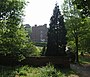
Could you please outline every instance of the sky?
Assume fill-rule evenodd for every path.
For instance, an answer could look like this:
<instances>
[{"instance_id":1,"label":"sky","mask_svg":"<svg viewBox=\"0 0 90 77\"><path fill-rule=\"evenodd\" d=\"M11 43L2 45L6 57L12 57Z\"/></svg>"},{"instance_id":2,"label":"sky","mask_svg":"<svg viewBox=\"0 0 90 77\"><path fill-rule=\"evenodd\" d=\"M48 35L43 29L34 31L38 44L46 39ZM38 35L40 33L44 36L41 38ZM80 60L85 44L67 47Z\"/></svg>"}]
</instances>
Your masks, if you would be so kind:
<instances>
[{"instance_id":1,"label":"sky","mask_svg":"<svg viewBox=\"0 0 90 77\"><path fill-rule=\"evenodd\" d=\"M30 1L29 2L26 7L25 10L24 14L25 12L24 22L22 23L26 24L30 24L30 26L34 26L35 24L40 25L47 24L48 25L50 21L50 17L52 16L54 7L55 7L55 5L57 2L60 8L61 6L62 5L64 0L28 0L26 1ZM60 9L61 11L61 8Z\"/></svg>"}]
</instances>

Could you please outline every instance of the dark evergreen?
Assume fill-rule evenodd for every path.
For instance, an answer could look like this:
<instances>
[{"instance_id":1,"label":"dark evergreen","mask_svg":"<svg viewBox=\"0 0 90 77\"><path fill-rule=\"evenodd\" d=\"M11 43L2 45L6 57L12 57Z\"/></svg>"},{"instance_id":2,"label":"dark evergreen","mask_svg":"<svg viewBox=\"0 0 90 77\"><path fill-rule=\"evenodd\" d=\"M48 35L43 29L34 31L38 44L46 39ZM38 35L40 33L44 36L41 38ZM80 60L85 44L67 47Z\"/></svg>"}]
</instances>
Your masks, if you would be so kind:
<instances>
[{"instance_id":1,"label":"dark evergreen","mask_svg":"<svg viewBox=\"0 0 90 77\"><path fill-rule=\"evenodd\" d=\"M62 56L66 54L65 52L66 44L66 28L65 30L63 15L61 15L61 13L59 9L59 7L56 3L54 10L53 9L53 14L50 20L50 25L49 23L50 27L48 31L48 39L47 46L47 50L45 54L47 56Z\"/></svg>"}]
</instances>

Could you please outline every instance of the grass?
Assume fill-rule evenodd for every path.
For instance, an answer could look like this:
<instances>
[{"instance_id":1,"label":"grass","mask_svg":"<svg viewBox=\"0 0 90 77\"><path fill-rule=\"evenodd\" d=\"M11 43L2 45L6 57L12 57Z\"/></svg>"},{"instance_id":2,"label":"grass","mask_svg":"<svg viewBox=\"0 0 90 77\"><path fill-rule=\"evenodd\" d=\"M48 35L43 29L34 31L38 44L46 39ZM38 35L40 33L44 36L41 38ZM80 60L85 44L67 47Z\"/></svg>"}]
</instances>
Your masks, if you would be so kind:
<instances>
[{"instance_id":1,"label":"grass","mask_svg":"<svg viewBox=\"0 0 90 77\"><path fill-rule=\"evenodd\" d=\"M88 54L89 55L79 56L79 59L80 63L86 63L84 64L89 63L90 63L90 55Z\"/></svg>"},{"instance_id":2,"label":"grass","mask_svg":"<svg viewBox=\"0 0 90 77\"><path fill-rule=\"evenodd\" d=\"M61 69L62 70L54 68L54 66L49 64L47 66L39 67L32 67L25 65L27 66L23 66L11 67L0 66L0 77L74 77L69 75L76 75L76 74L73 70L69 69L65 70Z\"/></svg>"}]
</instances>

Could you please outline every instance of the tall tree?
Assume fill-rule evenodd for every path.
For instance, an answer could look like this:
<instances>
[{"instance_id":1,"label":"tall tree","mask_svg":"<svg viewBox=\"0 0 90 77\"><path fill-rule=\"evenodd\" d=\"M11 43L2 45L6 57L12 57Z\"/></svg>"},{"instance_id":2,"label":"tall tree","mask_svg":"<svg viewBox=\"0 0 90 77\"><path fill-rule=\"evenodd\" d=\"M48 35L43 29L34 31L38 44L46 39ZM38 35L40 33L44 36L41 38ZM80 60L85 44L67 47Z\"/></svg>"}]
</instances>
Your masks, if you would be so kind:
<instances>
[{"instance_id":1,"label":"tall tree","mask_svg":"<svg viewBox=\"0 0 90 77\"><path fill-rule=\"evenodd\" d=\"M85 20L84 22L80 13L80 9L79 11L76 6L73 4L74 0L64 0L64 3L63 8L64 6L63 10L64 16L66 20L65 21L65 25L67 29L68 43L68 45L70 45L74 47L75 48L76 58L76 62L80 61L78 59L78 50L82 48L80 47L81 45L81 41L84 39L81 39L85 37L83 36L87 34L88 31L89 33L89 29L90 29L88 25L86 25Z\"/></svg>"},{"instance_id":2,"label":"tall tree","mask_svg":"<svg viewBox=\"0 0 90 77\"><path fill-rule=\"evenodd\" d=\"M63 15L61 15L61 13L59 9L59 7L56 3L54 10L53 9L53 14L50 20L50 25L49 23L50 27L48 31L48 39L47 46L47 50L45 55L48 56L62 56L66 54L65 52L66 44L66 30L64 24Z\"/></svg>"},{"instance_id":3,"label":"tall tree","mask_svg":"<svg viewBox=\"0 0 90 77\"><path fill-rule=\"evenodd\" d=\"M84 23L84 26L87 26L83 29L86 30L82 32L86 34L84 34L82 35L82 39L84 40L80 41L81 46L80 44L80 46L82 50L82 51L87 52L89 52L90 47L89 46L90 44L88 40L90 39L89 35L90 37L90 26L89 28L90 20L90 1L88 0L74 0L73 3L73 4L77 6L77 8L80 12L80 15Z\"/></svg>"},{"instance_id":4,"label":"tall tree","mask_svg":"<svg viewBox=\"0 0 90 77\"><path fill-rule=\"evenodd\" d=\"M75 51L76 55L75 53L76 57L76 62L80 61L78 59L78 49L79 35L79 30L81 26L80 27L81 19L79 17L78 11L74 5L73 4L73 0L64 0L64 2L63 7L64 5L63 12L66 19L65 23L66 22L65 24L67 28L68 32L67 30L67 33L69 37L68 39L71 41L72 39L75 43L74 46L75 44ZM71 43L72 43L73 42L71 42Z\"/></svg>"}]
</instances>

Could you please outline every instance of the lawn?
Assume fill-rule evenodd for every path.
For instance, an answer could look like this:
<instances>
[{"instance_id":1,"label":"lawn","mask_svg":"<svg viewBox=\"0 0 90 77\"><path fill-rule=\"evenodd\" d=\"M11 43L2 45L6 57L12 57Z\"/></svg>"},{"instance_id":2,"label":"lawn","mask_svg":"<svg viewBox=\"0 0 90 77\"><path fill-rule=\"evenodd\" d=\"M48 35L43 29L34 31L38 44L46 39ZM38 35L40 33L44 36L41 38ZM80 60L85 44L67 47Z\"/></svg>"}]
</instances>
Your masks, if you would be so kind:
<instances>
[{"instance_id":1,"label":"lawn","mask_svg":"<svg viewBox=\"0 0 90 77\"><path fill-rule=\"evenodd\" d=\"M90 65L90 54L86 54L83 56L80 55L79 58L80 63L86 63L84 64L89 63Z\"/></svg>"}]
</instances>

